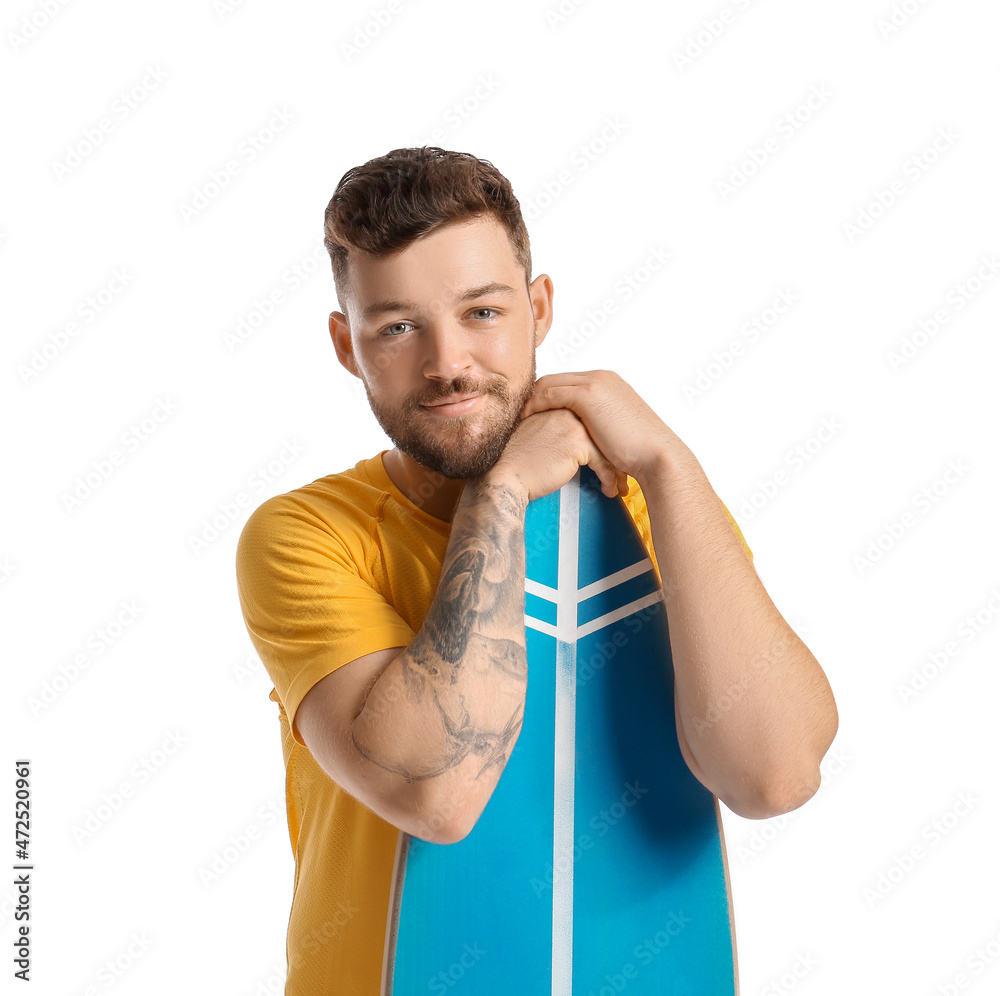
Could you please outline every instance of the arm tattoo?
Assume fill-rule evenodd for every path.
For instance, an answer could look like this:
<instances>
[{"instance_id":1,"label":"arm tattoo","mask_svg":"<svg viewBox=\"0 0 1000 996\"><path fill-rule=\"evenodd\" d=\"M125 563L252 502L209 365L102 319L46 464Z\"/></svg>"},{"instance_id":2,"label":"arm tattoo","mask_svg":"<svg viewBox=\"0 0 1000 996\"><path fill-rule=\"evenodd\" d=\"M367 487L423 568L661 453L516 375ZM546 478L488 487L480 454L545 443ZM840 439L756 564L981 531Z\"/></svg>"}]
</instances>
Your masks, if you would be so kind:
<instances>
[{"instance_id":1,"label":"arm tattoo","mask_svg":"<svg viewBox=\"0 0 1000 996\"><path fill-rule=\"evenodd\" d=\"M490 768L505 766L509 749L521 727L527 678L527 661L524 634L524 503L510 489L470 480L461 501L470 514L457 514L433 603L419 633L391 667L400 666L407 702L427 705L427 735L420 746L424 753L418 762L404 760L390 737L367 738L365 743L354 742L358 750L373 763L401 775L408 783L440 775L473 755L481 762L477 778Z\"/></svg>"}]
</instances>

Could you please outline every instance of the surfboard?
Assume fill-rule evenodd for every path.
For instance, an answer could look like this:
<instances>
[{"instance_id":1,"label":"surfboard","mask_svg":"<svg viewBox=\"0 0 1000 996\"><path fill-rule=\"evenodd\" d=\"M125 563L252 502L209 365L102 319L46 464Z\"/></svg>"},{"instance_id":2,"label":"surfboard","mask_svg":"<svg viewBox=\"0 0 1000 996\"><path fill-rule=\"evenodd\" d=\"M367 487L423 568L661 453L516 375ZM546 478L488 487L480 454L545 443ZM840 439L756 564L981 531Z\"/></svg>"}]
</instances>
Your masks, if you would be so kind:
<instances>
[{"instance_id":1,"label":"surfboard","mask_svg":"<svg viewBox=\"0 0 1000 996\"><path fill-rule=\"evenodd\" d=\"M594 472L584 466L562 489L528 504L525 523L525 613L528 683L522 731L493 795L469 836L453 845L438 845L399 833L383 968L383 996L437 993L459 996L614 996L622 992L663 996L732 996L738 991L732 910L718 801L688 769L677 743L667 613L651 562L622 499L605 497Z\"/></svg>"}]
</instances>

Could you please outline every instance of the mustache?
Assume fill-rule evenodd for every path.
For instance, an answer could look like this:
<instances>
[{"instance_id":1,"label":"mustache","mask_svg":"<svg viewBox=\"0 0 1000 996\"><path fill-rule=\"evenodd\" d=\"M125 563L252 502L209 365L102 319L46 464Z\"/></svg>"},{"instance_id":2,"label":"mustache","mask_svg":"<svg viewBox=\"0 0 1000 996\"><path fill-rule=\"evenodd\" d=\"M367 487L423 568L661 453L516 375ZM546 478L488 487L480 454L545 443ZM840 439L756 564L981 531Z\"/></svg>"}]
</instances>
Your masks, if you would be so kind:
<instances>
[{"instance_id":1,"label":"mustache","mask_svg":"<svg viewBox=\"0 0 1000 996\"><path fill-rule=\"evenodd\" d=\"M510 399L511 395L507 382L501 380L490 382L476 382L466 378L458 378L448 383L439 385L419 398L412 398L410 404L415 407L433 403L454 394L493 394L506 401Z\"/></svg>"}]
</instances>

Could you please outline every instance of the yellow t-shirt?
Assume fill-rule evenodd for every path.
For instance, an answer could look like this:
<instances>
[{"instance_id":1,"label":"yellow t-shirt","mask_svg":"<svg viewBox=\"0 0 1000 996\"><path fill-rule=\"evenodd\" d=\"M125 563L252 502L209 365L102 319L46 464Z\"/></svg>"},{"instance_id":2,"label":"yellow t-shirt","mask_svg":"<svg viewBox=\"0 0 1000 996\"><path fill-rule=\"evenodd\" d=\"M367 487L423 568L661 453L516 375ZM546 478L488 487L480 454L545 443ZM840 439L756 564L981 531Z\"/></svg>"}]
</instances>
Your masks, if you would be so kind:
<instances>
[{"instance_id":1,"label":"yellow t-shirt","mask_svg":"<svg viewBox=\"0 0 1000 996\"><path fill-rule=\"evenodd\" d=\"M408 645L421 627L435 595L452 525L417 508L392 482L383 466L383 451L347 470L270 499L252 513L240 536L235 560L241 607L250 638L274 685L269 697L277 703L286 773L287 820L296 869L288 931L286 996L379 996L393 865L399 831L338 786L316 763L295 726L296 709L312 685L340 666L373 651ZM624 500L659 576L645 503L637 483L629 477L629 492ZM752 555L733 517L722 504L731 525L752 562Z\"/></svg>"}]
</instances>

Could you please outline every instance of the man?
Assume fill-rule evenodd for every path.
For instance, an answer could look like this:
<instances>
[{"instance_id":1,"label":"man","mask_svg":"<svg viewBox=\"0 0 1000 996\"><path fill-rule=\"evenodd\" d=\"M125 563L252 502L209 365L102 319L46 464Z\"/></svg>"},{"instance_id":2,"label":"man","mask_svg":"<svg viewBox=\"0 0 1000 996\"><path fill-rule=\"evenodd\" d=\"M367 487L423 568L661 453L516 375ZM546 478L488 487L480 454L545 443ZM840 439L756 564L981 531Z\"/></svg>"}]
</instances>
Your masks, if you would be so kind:
<instances>
[{"instance_id":1,"label":"man","mask_svg":"<svg viewBox=\"0 0 1000 996\"><path fill-rule=\"evenodd\" d=\"M528 502L560 488L586 463L598 474L606 495L623 495L665 591L675 675L675 707L680 748L694 775L735 813L759 820L800 807L820 785L819 765L838 728L835 702L821 667L777 611L758 579L745 541L690 450L621 378L608 370L535 376L535 350L551 328L553 284L545 273L532 279L528 236L509 182L490 164L468 155L428 147L396 150L344 174L326 211L326 236L341 310L330 314L330 331L339 361L364 384L369 404L395 448L262 504L247 521L236 552L240 600L249 634L275 685L285 760L288 821L297 870L288 933L286 995L379 994L394 856L400 831L444 845L466 837L491 797L520 732L527 680L524 621L524 514Z\"/></svg>"}]
</instances>

